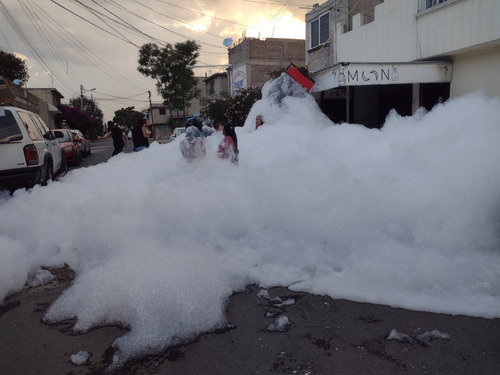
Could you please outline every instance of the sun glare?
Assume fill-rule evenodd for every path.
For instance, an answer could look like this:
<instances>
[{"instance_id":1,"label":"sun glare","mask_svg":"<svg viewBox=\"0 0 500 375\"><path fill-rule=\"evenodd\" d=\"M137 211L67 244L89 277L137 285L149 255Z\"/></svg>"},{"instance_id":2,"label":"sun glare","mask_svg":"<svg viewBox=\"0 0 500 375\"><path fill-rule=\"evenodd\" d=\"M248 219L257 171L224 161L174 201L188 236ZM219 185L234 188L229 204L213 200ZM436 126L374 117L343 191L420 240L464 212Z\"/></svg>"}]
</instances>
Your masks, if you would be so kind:
<instances>
[{"instance_id":1,"label":"sun glare","mask_svg":"<svg viewBox=\"0 0 500 375\"><path fill-rule=\"evenodd\" d=\"M274 22L270 23L269 20L260 19L257 28L248 28L246 34L247 37L257 37L262 39L267 38L282 38L301 39L305 39L305 24L304 20L299 19L291 14L287 13Z\"/></svg>"}]
</instances>

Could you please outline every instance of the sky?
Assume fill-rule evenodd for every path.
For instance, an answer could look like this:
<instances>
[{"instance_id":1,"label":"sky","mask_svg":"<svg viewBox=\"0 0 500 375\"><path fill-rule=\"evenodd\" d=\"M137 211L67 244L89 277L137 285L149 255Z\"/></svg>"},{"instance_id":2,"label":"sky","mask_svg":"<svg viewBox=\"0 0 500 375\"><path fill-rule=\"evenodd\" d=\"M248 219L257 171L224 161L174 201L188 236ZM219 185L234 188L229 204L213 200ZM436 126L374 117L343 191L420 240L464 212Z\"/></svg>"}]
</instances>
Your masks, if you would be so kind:
<instances>
[{"instance_id":1,"label":"sky","mask_svg":"<svg viewBox=\"0 0 500 375\"><path fill-rule=\"evenodd\" d=\"M33 0L0 0L0 48L26 60L29 70L28 88L54 87L64 96L63 102L68 103L71 98L79 97L82 84L85 96L95 99L103 111L106 120L112 119L115 110L132 106L138 111L147 108L150 90L153 102L162 102L156 91L155 80L141 75L137 70L138 50L144 43L173 44L194 39L201 45L198 66L206 68L193 69L196 76L218 73L223 67L205 67L208 65L228 64L228 50L222 43L227 37L236 42L244 36L266 38L271 37L305 39L305 16L309 3L296 0L194 0L188 3L180 0L88 0L84 1L64 0L37 1Z\"/></svg>"},{"instance_id":2,"label":"sky","mask_svg":"<svg viewBox=\"0 0 500 375\"><path fill-rule=\"evenodd\" d=\"M439 104L428 113L421 109L409 118L391 112L381 130L350 124L333 124L319 109L313 97L295 85L281 101L277 99L288 82L278 79L263 86L263 99L255 103L243 127L238 129L239 165L218 158L211 137L206 138L207 157L190 163L182 158L178 139L165 145L153 143L148 150L118 155L96 166L71 170L66 176L43 187L0 194L0 301L23 286L41 267L68 265L77 273L74 282L48 309L44 321L55 322L76 317L75 332L84 332L95 327L118 323L131 329L115 341L114 367L134 356L161 349L228 324L224 312L227 297L253 283L264 289L276 286L332 297L422 311L491 318L500 317L500 131L500 98L489 98L478 92ZM265 124L255 131L255 118L260 113Z\"/></svg>"}]
</instances>

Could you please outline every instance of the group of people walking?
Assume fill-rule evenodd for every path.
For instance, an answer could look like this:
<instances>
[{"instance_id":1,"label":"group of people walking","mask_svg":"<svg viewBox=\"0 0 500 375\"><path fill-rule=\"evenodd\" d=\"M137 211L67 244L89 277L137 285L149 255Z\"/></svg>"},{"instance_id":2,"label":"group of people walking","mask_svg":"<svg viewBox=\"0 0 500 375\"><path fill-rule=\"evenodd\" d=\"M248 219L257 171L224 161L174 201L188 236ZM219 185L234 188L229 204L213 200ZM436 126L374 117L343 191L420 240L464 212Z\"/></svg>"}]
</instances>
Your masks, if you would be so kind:
<instances>
[{"instance_id":1,"label":"group of people walking","mask_svg":"<svg viewBox=\"0 0 500 375\"><path fill-rule=\"evenodd\" d=\"M108 130L106 134L98 139L106 139L112 136L114 149L112 155L113 156L119 154L127 145L127 137L121 128L112 121L108 121ZM149 142L146 124L146 120L142 118L137 120L132 130L132 138L134 146L134 151L140 151L144 149L149 147Z\"/></svg>"},{"instance_id":2,"label":"group of people walking","mask_svg":"<svg viewBox=\"0 0 500 375\"><path fill-rule=\"evenodd\" d=\"M222 159L230 159L232 163L238 164L239 156L238 142L235 127L229 122L223 125L221 122L215 122L214 130L209 136L217 146L216 152L218 157ZM184 158L189 161L206 157L206 150L204 142L199 130L196 126L189 126L186 130L186 134L180 143L181 152ZM108 130L106 134L98 139L106 139L112 136L114 149L112 156L119 154L127 145L127 137L121 128L112 121L108 121ZM137 121L132 130L132 138L134 146L134 151L137 152L149 147L149 143L146 120L142 118ZM263 120L261 114L256 117L256 130L263 125Z\"/></svg>"}]
</instances>

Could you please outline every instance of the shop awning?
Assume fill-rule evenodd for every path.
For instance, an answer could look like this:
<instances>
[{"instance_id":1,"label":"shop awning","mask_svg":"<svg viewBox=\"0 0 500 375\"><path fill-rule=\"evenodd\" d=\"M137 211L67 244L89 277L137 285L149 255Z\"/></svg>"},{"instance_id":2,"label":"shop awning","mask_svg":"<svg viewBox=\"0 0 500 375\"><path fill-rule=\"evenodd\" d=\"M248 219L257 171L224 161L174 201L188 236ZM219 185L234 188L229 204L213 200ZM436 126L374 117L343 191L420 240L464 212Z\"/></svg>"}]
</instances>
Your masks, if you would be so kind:
<instances>
[{"instance_id":1,"label":"shop awning","mask_svg":"<svg viewBox=\"0 0 500 375\"><path fill-rule=\"evenodd\" d=\"M411 63L339 63L334 66L311 74L312 79L316 82L310 92L317 92L340 87L349 86L383 85L398 84L429 83L451 82L452 74L452 64L447 62L413 62Z\"/></svg>"},{"instance_id":2,"label":"shop awning","mask_svg":"<svg viewBox=\"0 0 500 375\"><path fill-rule=\"evenodd\" d=\"M53 105L49 103L47 103L48 111L51 113L55 113L59 112L59 109Z\"/></svg>"}]
</instances>

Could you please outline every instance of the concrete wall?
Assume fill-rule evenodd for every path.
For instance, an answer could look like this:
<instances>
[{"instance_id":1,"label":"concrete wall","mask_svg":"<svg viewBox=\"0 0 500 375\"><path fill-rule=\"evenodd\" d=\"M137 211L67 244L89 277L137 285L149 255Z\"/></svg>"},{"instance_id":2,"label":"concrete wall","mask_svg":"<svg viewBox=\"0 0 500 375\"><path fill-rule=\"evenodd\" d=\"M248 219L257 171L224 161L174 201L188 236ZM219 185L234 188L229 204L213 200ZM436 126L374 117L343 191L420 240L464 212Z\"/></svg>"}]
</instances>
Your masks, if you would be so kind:
<instances>
[{"instance_id":1,"label":"concrete wall","mask_svg":"<svg viewBox=\"0 0 500 375\"><path fill-rule=\"evenodd\" d=\"M209 77L205 81L205 93L206 97L211 99L220 97L223 93L228 93L228 81L227 74L226 73L222 74L215 74Z\"/></svg>"},{"instance_id":2,"label":"concrete wall","mask_svg":"<svg viewBox=\"0 0 500 375\"><path fill-rule=\"evenodd\" d=\"M375 18L375 10L377 5L384 2L384 0L357 0L353 1L345 0L330 0L315 7L312 11L306 14L306 38L309 43L310 31L310 22L316 19L327 11L330 15L330 36L328 42L323 45L313 49L307 43L306 48L307 52L306 57L306 63L308 64L310 71L316 71L321 69L326 66L331 66L340 61L339 55L335 55L336 42L338 45L338 36L351 30L354 23L358 27L373 22ZM338 53L342 47L339 45Z\"/></svg>"},{"instance_id":3,"label":"concrete wall","mask_svg":"<svg viewBox=\"0 0 500 375\"><path fill-rule=\"evenodd\" d=\"M500 40L500 0L450 0L440 5L418 13L419 0L387 0L375 8L375 21L364 25L360 14L353 17L352 31L338 35L338 61L351 62L398 62L419 60L451 55L472 47L480 49L482 45Z\"/></svg>"},{"instance_id":4,"label":"concrete wall","mask_svg":"<svg viewBox=\"0 0 500 375\"><path fill-rule=\"evenodd\" d=\"M352 17L352 24L346 17L337 28L337 62L364 63L381 63L444 60L453 62L453 76L451 86L451 96L455 97L472 91L483 90L490 96L500 96L499 52L500 40L500 0L450 0L421 12L423 0L386 0L374 8L374 21L367 24L362 12ZM321 51L314 51L307 55L311 73L333 66L333 48L330 44ZM306 17L306 21L314 13L310 12ZM334 2L330 1L320 7Z\"/></svg>"},{"instance_id":5,"label":"concrete wall","mask_svg":"<svg viewBox=\"0 0 500 375\"><path fill-rule=\"evenodd\" d=\"M340 29L335 31L336 21L339 28L349 24L348 17L349 10L347 0L330 0L313 8L313 10L307 13L305 18L306 24L306 64L308 65L310 72L320 70L325 67L331 66L335 64L335 55L334 51L335 45L335 35L340 33ZM325 13L326 12L330 12L329 22L330 30L329 32L330 36L328 41L324 44L318 47L311 49L310 45L311 21L313 21ZM337 8L337 12L333 10Z\"/></svg>"},{"instance_id":6,"label":"concrete wall","mask_svg":"<svg viewBox=\"0 0 500 375\"><path fill-rule=\"evenodd\" d=\"M487 44L495 41L500 45L500 1L496 0L450 0L446 3L418 14L416 18L418 25L417 33L415 37L419 42L415 57L415 59L422 58L428 59L434 56L454 55L468 49L482 49Z\"/></svg>"},{"instance_id":7,"label":"concrete wall","mask_svg":"<svg viewBox=\"0 0 500 375\"><path fill-rule=\"evenodd\" d=\"M375 7L375 21L364 25L361 14L354 15L352 22L352 30L338 35L338 62L402 62L415 60L416 52L416 20L415 16L417 8L415 0L386 0L385 2Z\"/></svg>"},{"instance_id":8,"label":"concrete wall","mask_svg":"<svg viewBox=\"0 0 500 375\"><path fill-rule=\"evenodd\" d=\"M478 51L471 50L470 52L458 55L454 58L453 65L453 77L450 90L451 97L457 97L476 90L482 90L490 97L500 97L500 46L495 46L487 50L486 49Z\"/></svg>"},{"instance_id":9,"label":"concrete wall","mask_svg":"<svg viewBox=\"0 0 500 375\"><path fill-rule=\"evenodd\" d=\"M305 64L305 40L299 39L267 38L263 40L254 38L246 38L229 50L229 63L232 67L229 78L231 85L231 93L235 90L234 83L244 74L245 78L244 88L262 84L270 79L269 72L275 71L287 67L292 63L300 66ZM240 77L235 76L239 70Z\"/></svg>"}]
</instances>

